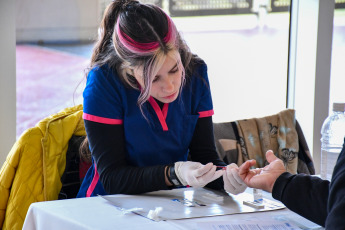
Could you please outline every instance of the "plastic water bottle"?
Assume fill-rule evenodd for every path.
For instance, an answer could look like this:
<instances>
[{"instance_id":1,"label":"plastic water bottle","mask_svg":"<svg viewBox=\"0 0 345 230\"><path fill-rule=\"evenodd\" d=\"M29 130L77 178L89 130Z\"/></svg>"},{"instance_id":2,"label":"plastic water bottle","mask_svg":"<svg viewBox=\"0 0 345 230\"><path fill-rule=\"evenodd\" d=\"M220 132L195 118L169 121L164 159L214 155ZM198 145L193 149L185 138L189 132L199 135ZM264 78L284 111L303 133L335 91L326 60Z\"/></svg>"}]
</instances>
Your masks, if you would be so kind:
<instances>
[{"instance_id":1,"label":"plastic water bottle","mask_svg":"<svg viewBox=\"0 0 345 230\"><path fill-rule=\"evenodd\" d=\"M321 143L321 178L326 179L330 181L332 176L333 170L340 152L342 148L344 142L345 130L345 103L333 103L333 113L325 119L321 129L321 136L322 134Z\"/></svg>"},{"instance_id":2,"label":"plastic water bottle","mask_svg":"<svg viewBox=\"0 0 345 230\"><path fill-rule=\"evenodd\" d=\"M260 189L253 188L253 198L254 202L261 204L263 203L263 197L262 190Z\"/></svg>"}]
</instances>

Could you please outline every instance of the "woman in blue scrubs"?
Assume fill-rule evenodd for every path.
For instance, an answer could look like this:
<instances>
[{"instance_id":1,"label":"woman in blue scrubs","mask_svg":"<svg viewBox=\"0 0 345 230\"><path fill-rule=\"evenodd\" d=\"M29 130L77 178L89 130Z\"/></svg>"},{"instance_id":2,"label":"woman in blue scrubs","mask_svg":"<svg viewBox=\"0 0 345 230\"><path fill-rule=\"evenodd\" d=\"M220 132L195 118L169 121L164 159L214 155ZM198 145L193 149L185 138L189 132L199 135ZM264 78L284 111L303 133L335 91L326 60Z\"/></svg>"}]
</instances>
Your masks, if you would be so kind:
<instances>
[{"instance_id":1,"label":"woman in blue scrubs","mask_svg":"<svg viewBox=\"0 0 345 230\"><path fill-rule=\"evenodd\" d=\"M87 197L99 194L135 194L184 186L202 187L207 186L216 189L223 189L232 193L242 192L246 187L238 176L238 167L233 164L225 170L217 170L217 166L227 166L218 156L214 144L212 120L213 109L206 64L198 57L192 54L178 32L171 18L158 7L131 0L113 1L107 8L99 32L99 39L94 48L84 94L84 112L83 117L92 158L92 164L85 177L77 197Z\"/></svg>"}]
</instances>

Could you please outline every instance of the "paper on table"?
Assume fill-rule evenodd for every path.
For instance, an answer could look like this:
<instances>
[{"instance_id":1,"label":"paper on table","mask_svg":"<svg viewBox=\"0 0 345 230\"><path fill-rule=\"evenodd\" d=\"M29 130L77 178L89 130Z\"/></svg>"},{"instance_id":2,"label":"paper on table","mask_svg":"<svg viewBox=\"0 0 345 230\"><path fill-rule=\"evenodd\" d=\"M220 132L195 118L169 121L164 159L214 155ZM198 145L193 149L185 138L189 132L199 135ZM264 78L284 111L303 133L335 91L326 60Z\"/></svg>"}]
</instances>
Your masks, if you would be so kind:
<instances>
[{"instance_id":1,"label":"paper on table","mask_svg":"<svg viewBox=\"0 0 345 230\"><path fill-rule=\"evenodd\" d=\"M277 229L282 230L300 230L302 229L298 227L293 224L293 223L277 221L263 221L265 220L257 221L247 221L243 220L245 221L236 221L236 223L227 221L211 222L201 222L197 223L198 227L199 230L225 230L223 229L232 230L244 229L253 230L263 230L261 229L269 230L273 230Z\"/></svg>"},{"instance_id":2,"label":"paper on table","mask_svg":"<svg viewBox=\"0 0 345 230\"><path fill-rule=\"evenodd\" d=\"M266 211L275 210L285 208L283 204L265 199L264 200L265 207L261 209L254 208L243 204L243 201L253 199L252 194L244 193L234 196L229 195L223 192L202 188L184 188L180 189L176 189L152 192L139 195L131 195L101 196L117 207L126 210L136 207L143 209L139 211L135 211L133 212L147 218L153 219L147 216L150 210L154 210L158 207L162 207L162 210L154 221L167 220L173 220L189 218L223 215Z\"/></svg>"}]
</instances>

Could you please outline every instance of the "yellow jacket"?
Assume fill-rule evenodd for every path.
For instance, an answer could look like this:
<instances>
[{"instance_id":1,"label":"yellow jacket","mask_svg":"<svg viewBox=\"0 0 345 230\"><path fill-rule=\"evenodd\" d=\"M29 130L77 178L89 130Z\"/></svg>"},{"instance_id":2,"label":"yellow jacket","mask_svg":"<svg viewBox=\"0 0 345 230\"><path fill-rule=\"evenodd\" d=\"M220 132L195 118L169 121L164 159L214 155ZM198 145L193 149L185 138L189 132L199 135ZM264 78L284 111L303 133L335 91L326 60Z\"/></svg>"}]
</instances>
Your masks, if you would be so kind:
<instances>
[{"instance_id":1,"label":"yellow jacket","mask_svg":"<svg viewBox=\"0 0 345 230\"><path fill-rule=\"evenodd\" d=\"M68 142L73 135L81 136L86 135L82 117L83 109L82 105L64 109L64 110L48 117L39 122L36 126L25 131L20 138L16 141L0 171L0 229L21 229L28 209L31 203L42 201L56 200L60 191L62 186L61 177L65 169L66 161L66 154L68 147Z\"/></svg>"}]
</instances>

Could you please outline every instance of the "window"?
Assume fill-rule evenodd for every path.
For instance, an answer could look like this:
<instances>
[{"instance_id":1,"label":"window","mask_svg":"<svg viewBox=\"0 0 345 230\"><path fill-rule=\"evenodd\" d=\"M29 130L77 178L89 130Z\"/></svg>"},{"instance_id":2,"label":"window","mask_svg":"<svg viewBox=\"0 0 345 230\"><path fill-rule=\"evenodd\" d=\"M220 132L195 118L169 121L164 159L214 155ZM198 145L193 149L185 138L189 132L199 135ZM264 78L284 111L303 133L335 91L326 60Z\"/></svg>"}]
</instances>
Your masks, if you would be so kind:
<instances>
[{"instance_id":1,"label":"window","mask_svg":"<svg viewBox=\"0 0 345 230\"><path fill-rule=\"evenodd\" d=\"M288 99L288 107L296 109L296 117L301 125L311 153L313 157L316 173L319 173L320 159L320 153L321 145L320 140L321 136L320 132L323 121L327 117L329 108L330 77L331 67L331 59L332 37L333 23L334 1L296 0L292 0L291 19L290 51L289 66Z\"/></svg>"},{"instance_id":2,"label":"window","mask_svg":"<svg viewBox=\"0 0 345 230\"><path fill-rule=\"evenodd\" d=\"M289 1L200 1L169 1L169 9L172 17L192 51L204 59L208 66L209 76L213 99L215 114L213 118L214 122L231 121L241 119L271 115L276 113L286 108L287 74L290 12L289 14Z\"/></svg>"},{"instance_id":3,"label":"window","mask_svg":"<svg viewBox=\"0 0 345 230\"><path fill-rule=\"evenodd\" d=\"M344 68L343 63L345 59L345 1L343 0L341 1L339 0L335 2L333 33L332 55L331 70L330 95L330 106L329 110L331 111L333 102L345 102L344 81L345 72Z\"/></svg>"}]
</instances>

